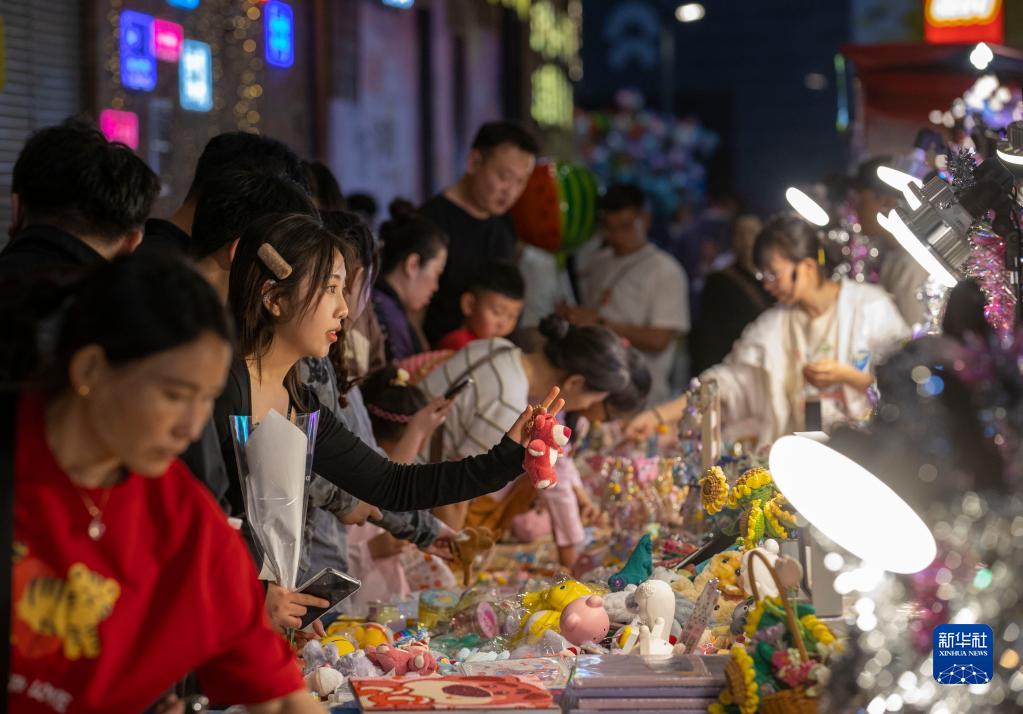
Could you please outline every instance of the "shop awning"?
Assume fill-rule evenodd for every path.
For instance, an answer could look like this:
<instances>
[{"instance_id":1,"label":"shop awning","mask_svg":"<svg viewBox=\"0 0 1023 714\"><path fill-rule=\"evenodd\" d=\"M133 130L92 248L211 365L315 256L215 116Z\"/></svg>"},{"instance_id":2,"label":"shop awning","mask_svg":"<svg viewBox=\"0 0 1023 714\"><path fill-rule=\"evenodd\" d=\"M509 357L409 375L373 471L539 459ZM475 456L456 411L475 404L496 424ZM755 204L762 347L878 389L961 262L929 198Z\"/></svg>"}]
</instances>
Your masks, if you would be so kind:
<instances>
[{"instance_id":1,"label":"shop awning","mask_svg":"<svg viewBox=\"0 0 1023 714\"><path fill-rule=\"evenodd\" d=\"M842 51L854 65L863 90L866 116L877 115L917 122L926 122L929 112L936 109L945 110L973 84L979 75L993 73L1003 82L1023 79L1023 51L997 45L990 45L995 58L982 73L975 68L968 59L976 44L941 44L850 44L843 46Z\"/></svg>"}]
</instances>

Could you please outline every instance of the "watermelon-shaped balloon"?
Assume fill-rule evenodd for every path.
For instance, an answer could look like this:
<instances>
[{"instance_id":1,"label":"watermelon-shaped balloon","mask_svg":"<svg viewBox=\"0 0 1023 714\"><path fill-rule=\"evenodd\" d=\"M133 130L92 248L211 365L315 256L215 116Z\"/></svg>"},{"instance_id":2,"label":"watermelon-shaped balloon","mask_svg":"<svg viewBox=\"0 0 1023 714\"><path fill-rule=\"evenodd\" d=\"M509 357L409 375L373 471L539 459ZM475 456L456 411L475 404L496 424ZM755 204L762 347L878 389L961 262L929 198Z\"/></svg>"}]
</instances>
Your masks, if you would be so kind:
<instances>
[{"instance_id":1,"label":"watermelon-shaped balloon","mask_svg":"<svg viewBox=\"0 0 1023 714\"><path fill-rule=\"evenodd\" d=\"M516 232L523 241L552 253L566 254L574 250L592 235L596 219L597 181L590 169L561 162L539 161L522 195L511 210Z\"/></svg>"}]
</instances>

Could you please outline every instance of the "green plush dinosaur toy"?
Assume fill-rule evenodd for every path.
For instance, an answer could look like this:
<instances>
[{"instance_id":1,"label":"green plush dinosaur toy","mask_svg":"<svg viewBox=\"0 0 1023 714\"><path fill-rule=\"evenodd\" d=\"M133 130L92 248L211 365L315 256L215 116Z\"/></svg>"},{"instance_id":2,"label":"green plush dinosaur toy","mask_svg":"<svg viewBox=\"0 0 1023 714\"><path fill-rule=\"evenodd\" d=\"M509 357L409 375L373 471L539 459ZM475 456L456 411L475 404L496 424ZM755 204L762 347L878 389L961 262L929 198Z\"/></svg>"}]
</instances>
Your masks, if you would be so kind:
<instances>
[{"instance_id":1,"label":"green plush dinosaur toy","mask_svg":"<svg viewBox=\"0 0 1023 714\"><path fill-rule=\"evenodd\" d=\"M623 568L608 579L608 583L611 589L616 592L624 590L627 585L631 584L638 585L649 579L652 575L653 570L652 555L652 541L648 533L642 536Z\"/></svg>"}]
</instances>

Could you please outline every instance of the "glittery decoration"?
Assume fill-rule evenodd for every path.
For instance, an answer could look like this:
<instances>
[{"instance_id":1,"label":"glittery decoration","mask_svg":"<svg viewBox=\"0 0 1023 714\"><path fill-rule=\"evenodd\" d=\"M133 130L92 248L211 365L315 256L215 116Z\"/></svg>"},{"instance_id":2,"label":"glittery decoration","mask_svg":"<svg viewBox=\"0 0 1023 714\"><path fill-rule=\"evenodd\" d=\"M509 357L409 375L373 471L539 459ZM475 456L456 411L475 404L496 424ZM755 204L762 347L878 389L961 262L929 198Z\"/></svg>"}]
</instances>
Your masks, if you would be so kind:
<instances>
[{"instance_id":1,"label":"glittery decoration","mask_svg":"<svg viewBox=\"0 0 1023 714\"><path fill-rule=\"evenodd\" d=\"M951 183L957 194L969 190L975 186L974 172L976 167L974 154L969 148L963 148L948 155L947 164L947 169L951 179Z\"/></svg>"},{"instance_id":2,"label":"glittery decoration","mask_svg":"<svg viewBox=\"0 0 1023 714\"><path fill-rule=\"evenodd\" d=\"M861 567L849 568L836 579L836 589L850 593L858 592L850 621L849 649L833 666L830 680L822 695L820 712L893 711L957 714L964 712L1018 712L1023 706L1023 672L1019 668L1023 646L1023 522L1023 499L1001 493L986 498L970 491L948 505L936 504L928 515L939 544L939 556L931 567L913 576L874 578ZM931 649L933 628L945 622L990 624L995 634L996 665L993 680L986 685L942 686L933 680Z\"/></svg>"},{"instance_id":3,"label":"glittery decoration","mask_svg":"<svg viewBox=\"0 0 1023 714\"><path fill-rule=\"evenodd\" d=\"M1016 299L1010 280L1012 274L1005 268L1005 240L986 223L977 223L972 226L968 235L971 251L966 267L968 277L976 279L987 299L984 311L985 317L999 336L1005 337L1013 330Z\"/></svg>"}]
</instances>

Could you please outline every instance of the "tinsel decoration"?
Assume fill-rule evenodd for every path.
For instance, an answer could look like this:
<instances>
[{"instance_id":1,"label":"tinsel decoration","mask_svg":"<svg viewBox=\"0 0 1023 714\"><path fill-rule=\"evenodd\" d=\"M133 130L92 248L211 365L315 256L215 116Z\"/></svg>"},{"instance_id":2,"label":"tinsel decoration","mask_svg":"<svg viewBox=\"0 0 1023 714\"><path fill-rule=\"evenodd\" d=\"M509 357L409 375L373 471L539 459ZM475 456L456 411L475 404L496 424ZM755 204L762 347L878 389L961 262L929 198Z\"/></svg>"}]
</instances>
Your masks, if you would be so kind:
<instances>
[{"instance_id":1,"label":"tinsel decoration","mask_svg":"<svg viewBox=\"0 0 1023 714\"><path fill-rule=\"evenodd\" d=\"M837 206L838 225L827 231L826 236L828 240L840 247L842 258L835 271L837 275L862 283L877 284L880 278L881 250L875 240L862 231L861 224L851 201L844 201Z\"/></svg>"},{"instance_id":2,"label":"tinsel decoration","mask_svg":"<svg viewBox=\"0 0 1023 714\"><path fill-rule=\"evenodd\" d=\"M988 322L1000 337L1005 337L1013 330L1016 298L1009 280L1010 275L1005 266L1005 240L987 224L981 222L973 225L968 235L971 251L966 267L968 276L977 281L987 299L984 313Z\"/></svg>"},{"instance_id":3,"label":"tinsel decoration","mask_svg":"<svg viewBox=\"0 0 1023 714\"><path fill-rule=\"evenodd\" d=\"M878 421L867 443L873 453L896 448L916 460L905 462L908 478L922 486L910 500L938 540L938 556L929 568L911 576L887 577L862 566L847 563L835 579L835 589L854 600L847 654L833 664L832 675L819 711L879 713L889 711L955 714L962 712L1017 712L1023 708L1023 501L1018 493L1023 436L1023 336L1020 332L1013 343L969 341L964 345L947 338L923 338L912 342L878 368L882 399ZM947 622L988 624L995 634L993 681L982 685L939 685L933 678L932 646L934 628ZM909 494L908 483L890 484L902 494Z\"/></svg>"},{"instance_id":4,"label":"tinsel decoration","mask_svg":"<svg viewBox=\"0 0 1023 714\"><path fill-rule=\"evenodd\" d=\"M936 505L929 515L939 546L939 558L932 567L910 578L887 578L876 588L854 568L838 577L863 586L854 608L856 616L850 624L849 649L832 667L831 678L822 695L820 711L881 713L886 711L925 712L932 714L957 714L965 712L1019 712L1023 706L1023 558L1023 499L999 493L986 497L969 492L948 506ZM989 624L995 635L995 669L992 681L983 685L939 685L933 678L931 648L933 627L948 622Z\"/></svg>"},{"instance_id":5,"label":"tinsel decoration","mask_svg":"<svg viewBox=\"0 0 1023 714\"><path fill-rule=\"evenodd\" d=\"M953 188L957 194L972 189L975 185L974 173L976 164L973 152L967 148L963 148L955 152L949 154L947 160L947 168Z\"/></svg>"}]
</instances>

